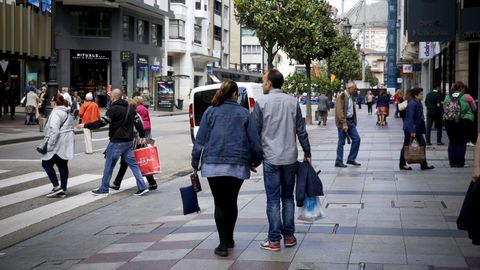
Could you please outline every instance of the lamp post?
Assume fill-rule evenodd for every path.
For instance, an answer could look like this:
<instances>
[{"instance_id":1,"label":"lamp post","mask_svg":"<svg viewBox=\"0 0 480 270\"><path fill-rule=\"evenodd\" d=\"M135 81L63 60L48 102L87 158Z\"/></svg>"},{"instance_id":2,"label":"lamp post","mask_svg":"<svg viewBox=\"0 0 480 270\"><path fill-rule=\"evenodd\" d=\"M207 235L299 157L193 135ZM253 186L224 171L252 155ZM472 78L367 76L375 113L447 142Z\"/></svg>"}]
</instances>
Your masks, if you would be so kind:
<instances>
[{"instance_id":1,"label":"lamp post","mask_svg":"<svg viewBox=\"0 0 480 270\"><path fill-rule=\"evenodd\" d=\"M58 93L57 72L56 68L57 64L57 51L55 48L55 11L56 1L52 1L51 4L51 45L51 54L49 68L49 78L47 92L47 100L49 101ZM47 105L45 109L45 116L47 119L50 113L51 113L52 109L50 102L47 102Z\"/></svg>"},{"instance_id":2,"label":"lamp post","mask_svg":"<svg viewBox=\"0 0 480 270\"><path fill-rule=\"evenodd\" d=\"M366 82L365 81L365 74L366 70L365 63L365 53L361 51L361 44L358 42L356 45L357 52L359 53L361 57L362 71L362 83Z\"/></svg>"}]
</instances>

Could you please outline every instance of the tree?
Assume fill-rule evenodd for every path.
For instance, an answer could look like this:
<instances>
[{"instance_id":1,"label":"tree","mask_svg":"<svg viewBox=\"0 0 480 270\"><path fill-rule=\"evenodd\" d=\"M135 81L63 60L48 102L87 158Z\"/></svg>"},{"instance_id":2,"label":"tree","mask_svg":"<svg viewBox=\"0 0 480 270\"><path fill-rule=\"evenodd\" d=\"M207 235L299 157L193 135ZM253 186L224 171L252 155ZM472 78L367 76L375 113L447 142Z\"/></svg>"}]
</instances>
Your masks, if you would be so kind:
<instances>
[{"instance_id":1,"label":"tree","mask_svg":"<svg viewBox=\"0 0 480 270\"><path fill-rule=\"evenodd\" d=\"M365 81L369 83L371 87L376 86L378 86L378 78L376 78L371 70L371 68L370 66L366 66L365 75Z\"/></svg>"},{"instance_id":2,"label":"tree","mask_svg":"<svg viewBox=\"0 0 480 270\"><path fill-rule=\"evenodd\" d=\"M312 61L325 59L331 56L335 48L335 39L336 33L333 22L331 18L331 9L329 4L324 0L289 0L284 7L285 16L282 17L287 23L287 30L283 33L288 36L288 40L279 40L280 45L290 57L305 65L306 69L307 85L311 85L311 65ZM311 96L311 87L307 86L307 101L306 124L312 124L312 114L310 98Z\"/></svg>"},{"instance_id":3,"label":"tree","mask_svg":"<svg viewBox=\"0 0 480 270\"><path fill-rule=\"evenodd\" d=\"M249 28L255 31L262 47L267 53L268 68L272 70L273 66L274 57L280 48L279 46L281 38L286 38L286 22L285 24L286 18L283 13L285 4L289 0L234 0L236 21L243 27Z\"/></svg>"},{"instance_id":4,"label":"tree","mask_svg":"<svg viewBox=\"0 0 480 270\"><path fill-rule=\"evenodd\" d=\"M330 66L331 72L337 76L340 80L347 81L356 79L361 78L361 69L362 69L358 54L355 48L353 39L348 36L344 35L339 35L336 39L336 44L338 49L334 52L330 58Z\"/></svg>"}]
</instances>

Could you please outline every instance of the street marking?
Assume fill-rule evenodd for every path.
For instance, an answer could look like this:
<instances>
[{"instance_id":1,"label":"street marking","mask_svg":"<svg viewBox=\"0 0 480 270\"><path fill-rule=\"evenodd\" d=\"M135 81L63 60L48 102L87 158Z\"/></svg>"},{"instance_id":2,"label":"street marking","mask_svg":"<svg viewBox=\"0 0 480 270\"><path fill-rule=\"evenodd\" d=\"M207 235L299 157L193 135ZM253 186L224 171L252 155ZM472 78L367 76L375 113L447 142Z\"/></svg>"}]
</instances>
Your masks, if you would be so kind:
<instances>
[{"instance_id":1,"label":"street marking","mask_svg":"<svg viewBox=\"0 0 480 270\"><path fill-rule=\"evenodd\" d=\"M93 150L93 154L97 154L97 152L99 153L103 152L106 148L101 148L99 149L95 149ZM86 155L86 154L85 152L82 152L74 154L76 156L82 155Z\"/></svg>"},{"instance_id":2,"label":"street marking","mask_svg":"<svg viewBox=\"0 0 480 270\"><path fill-rule=\"evenodd\" d=\"M89 191L75 196L69 197L57 201L7 218L0 221L0 238L19 230L35 224L63 213L67 212L76 208L96 201L106 197L102 196L95 196ZM116 191L110 190L110 196L129 188L136 186L136 182L134 177L123 180L122 183L122 190Z\"/></svg>"},{"instance_id":3,"label":"street marking","mask_svg":"<svg viewBox=\"0 0 480 270\"><path fill-rule=\"evenodd\" d=\"M40 196L45 195L50 192L52 188L52 184L48 184L37 187L14 193L3 196L0 197L0 207L4 207L16 203L30 199ZM102 175L83 174L79 176L73 177L68 179L68 183L67 187L69 188L89 182L98 179L102 178Z\"/></svg>"},{"instance_id":4,"label":"street marking","mask_svg":"<svg viewBox=\"0 0 480 270\"><path fill-rule=\"evenodd\" d=\"M38 159L0 159L0 162L39 162L42 160Z\"/></svg>"},{"instance_id":5,"label":"street marking","mask_svg":"<svg viewBox=\"0 0 480 270\"><path fill-rule=\"evenodd\" d=\"M31 172L33 173L29 173L4 179L0 180L0 188L2 188L14 185L31 181L37 179L45 177L48 175L44 172Z\"/></svg>"},{"instance_id":6,"label":"street marking","mask_svg":"<svg viewBox=\"0 0 480 270\"><path fill-rule=\"evenodd\" d=\"M101 141L109 140L109 137L104 137L106 138L92 139L92 142Z\"/></svg>"}]
</instances>

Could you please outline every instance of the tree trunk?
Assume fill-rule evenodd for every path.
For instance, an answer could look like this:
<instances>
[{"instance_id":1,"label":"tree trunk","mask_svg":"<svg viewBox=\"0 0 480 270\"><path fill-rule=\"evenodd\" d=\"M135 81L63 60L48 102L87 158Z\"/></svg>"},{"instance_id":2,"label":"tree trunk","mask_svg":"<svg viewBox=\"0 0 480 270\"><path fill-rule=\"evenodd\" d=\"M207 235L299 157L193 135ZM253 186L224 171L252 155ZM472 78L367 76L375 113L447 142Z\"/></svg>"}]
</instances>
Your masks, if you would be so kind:
<instances>
[{"instance_id":1,"label":"tree trunk","mask_svg":"<svg viewBox=\"0 0 480 270\"><path fill-rule=\"evenodd\" d=\"M267 56L267 64L268 70L273 69L274 67L273 63L275 54L274 55L273 50L274 44L270 44L268 45Z\"/></svg>"},{"instance_id":2,"label":"tree trunk","mask_svg":"<svg viewBox=\"0 0 480 270\"><path fill-rule=\"evenodd\" d=\"M306 69L307 83L307 92L306 111L306 116L305 118L307 126L312 124L312 119L311 100L311 72L310 68L311 64L310 62L305 64Z\"/></svg>"}]
</instances>

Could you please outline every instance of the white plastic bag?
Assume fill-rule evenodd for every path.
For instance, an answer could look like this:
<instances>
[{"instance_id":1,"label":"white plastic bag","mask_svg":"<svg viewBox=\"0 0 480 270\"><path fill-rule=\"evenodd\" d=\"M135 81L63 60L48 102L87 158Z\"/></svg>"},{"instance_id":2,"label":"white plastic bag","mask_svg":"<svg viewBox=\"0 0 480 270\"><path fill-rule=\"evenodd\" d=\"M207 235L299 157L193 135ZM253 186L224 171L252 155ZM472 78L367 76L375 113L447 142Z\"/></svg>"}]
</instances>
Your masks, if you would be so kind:
<instances>
[{"instance_id":1,"label":"white plastic bag","mask_svg":"<svg viewBox=\"0 0 480 270\"><path fill-rule=\"evenodd\" d=\"M304 205L298 209L298 214L297 219L302 220L310 222L314 222L314 221L319 219L325 217L325 214L324 214L319 196L311 197L306 196L304 200Z\"/></svg>"}]
</instances>

